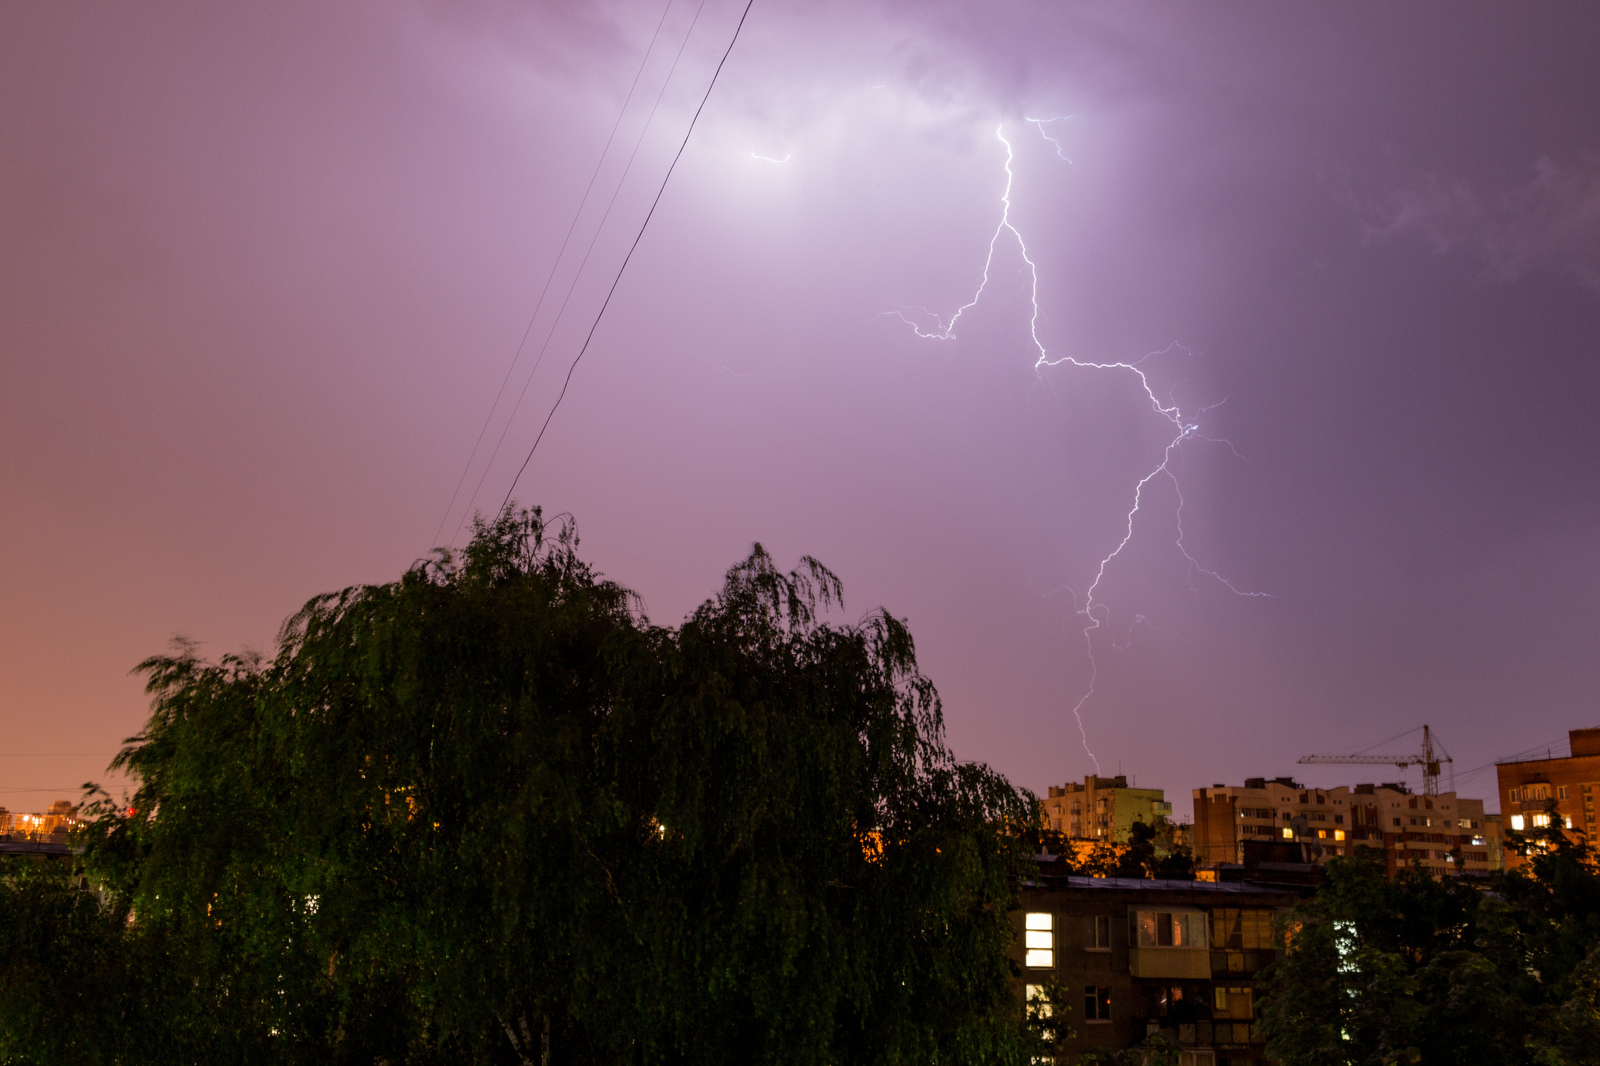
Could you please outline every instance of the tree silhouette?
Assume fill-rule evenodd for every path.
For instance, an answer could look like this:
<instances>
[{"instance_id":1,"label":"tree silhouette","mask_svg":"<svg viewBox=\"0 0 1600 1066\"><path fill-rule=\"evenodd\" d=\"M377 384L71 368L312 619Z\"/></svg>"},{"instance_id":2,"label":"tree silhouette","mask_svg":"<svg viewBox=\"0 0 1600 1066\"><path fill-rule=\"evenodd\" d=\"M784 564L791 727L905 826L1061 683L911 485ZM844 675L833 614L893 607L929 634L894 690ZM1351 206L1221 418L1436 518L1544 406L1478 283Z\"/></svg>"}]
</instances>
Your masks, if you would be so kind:
<instances>
[{"instance_id":1,"label":"tree silhouette","mask_svg":"<svg viewBox=\"0 0 1600 1066\"><path fill-rule=\"evenodd\" d=\"M580 560L571 522L552 529L536 509L480 523L463 552L439 551L396 581L315 597L283 627L275 656L204 662L187 646L143 663L154 711L117 761L140 782L130 811L103 802L85 839L87 865L126 932L111 953L166 976L149 986L170 1023L115 1061L667 1063L862 1063L1019 1061L1034 1045L1010 989L1009 914L1033 803L984 766L956 762L943 744L940 704L902 621L878 611L849 626L821 621L842 600L839 580L813 559L782 573L760 545L680 627L651 625L633 595Z\"/></svg>"}]
</instances>

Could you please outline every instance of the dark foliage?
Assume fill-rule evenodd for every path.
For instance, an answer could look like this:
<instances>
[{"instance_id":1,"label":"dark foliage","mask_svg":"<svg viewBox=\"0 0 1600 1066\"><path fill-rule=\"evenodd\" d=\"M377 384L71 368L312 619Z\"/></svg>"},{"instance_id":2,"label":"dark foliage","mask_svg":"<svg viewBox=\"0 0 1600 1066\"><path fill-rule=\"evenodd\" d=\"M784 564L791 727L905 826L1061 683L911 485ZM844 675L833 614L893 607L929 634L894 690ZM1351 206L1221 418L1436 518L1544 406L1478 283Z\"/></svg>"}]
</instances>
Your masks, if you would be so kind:
<instances>
[{"instance_id":1,"label":"dark foliage","mask_svg":"<svg viewBox=\"0 0 1600 1066\"><path fill-rule=\"evenodd\" d=\"M1552 829L1512 838L1531 859L1527 867L1496 879L1489 889L1456 880L1436 880L1419 866L1386 878L1379 858L1333 860L1316 899L1296 909L1289 924L1287 955L1270 975L1262 1026L1271 1056L1288 1066L1455 1064L1553 1066L1600 1063L1600 875L1588 846Z\"/></svg>"},{"instance_id":2,"label":"dark foliage","mask_svg":"<svg viewBox=\"0 0 1600 1066\"><path fill-rule=\"evenodd\" d=\"M6 917L4 936L35 938L35 954L0 961L0 1062L631 1063L896 1063L1021 1061L1031 1043L1009 987L1010 906L1032 802L983 766L955 762L943 745L939 704L902 622L878 612L851 627L822 624L817 613L840 600L838 579L813 560L783 574L759 546L680 628L649 625L627 592L581 562L569 526L553 537L536 510L482 525L460 555L441 552L392 583L316 597L284 626L276 656L203 662L188 648L144 663L154 713L117 761L140 781L132 812L101 802L84 858L104 900L32 876L9 878L5 890L41 912ZM58 970L81 984L71 1003L29 1001ZM40 1018L85 1035L29 1045Z\"/></svg>"},{"instance_id":3,"label":"dark foliage","mask_svg":"<svg viewBox=\"0 0 1600 1066\"><path fill-rule=\"evenodd\" d=\"M1057 872L1089 876L1144 879L1195 880L1197 867L1190 846L1174 842L1178 828L1160 818L1153 827L1138 820L1130 824L1128 843L1080 840L1045 825L1042 818L1035 827L1025 831L1024 840L1032 851L1058 856Z\"/></svg>"}]
</instances>

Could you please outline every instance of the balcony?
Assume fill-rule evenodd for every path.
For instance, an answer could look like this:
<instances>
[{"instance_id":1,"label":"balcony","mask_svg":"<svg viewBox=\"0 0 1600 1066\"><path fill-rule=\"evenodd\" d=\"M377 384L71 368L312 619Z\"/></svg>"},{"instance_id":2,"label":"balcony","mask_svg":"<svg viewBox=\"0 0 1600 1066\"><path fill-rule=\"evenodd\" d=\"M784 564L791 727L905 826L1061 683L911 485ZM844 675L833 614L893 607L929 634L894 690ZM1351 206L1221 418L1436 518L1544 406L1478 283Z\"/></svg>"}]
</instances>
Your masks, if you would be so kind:
<instances>
[{"instance_id":1,"label":"balcony","mask_svg":"<svg viewBox=\"0 0 1600 1066\"><path fill-rule=\"evenodd\" d=\"M1149 1018L1146 1023L1146 1035L1153 1035L1164 1029L1183 1047L1233 1046L1240 1047L1265 1043L1253 1023L1242 1021L1203 1021L1176 1023L1164 1018Z\"/></svg>"},{"instance_id":2,"label":"balcony","mask_svg":"<svg viewBox=\"0 0 1600 1066\"><path fill-rule=\"evenodd\" d=\"M1181 947L1135 947L1129 949L1129 972L1133 977L1209 979L1212 975L1211 953L1205 946L1191 948Z\"/></svg>"}]
</instances>

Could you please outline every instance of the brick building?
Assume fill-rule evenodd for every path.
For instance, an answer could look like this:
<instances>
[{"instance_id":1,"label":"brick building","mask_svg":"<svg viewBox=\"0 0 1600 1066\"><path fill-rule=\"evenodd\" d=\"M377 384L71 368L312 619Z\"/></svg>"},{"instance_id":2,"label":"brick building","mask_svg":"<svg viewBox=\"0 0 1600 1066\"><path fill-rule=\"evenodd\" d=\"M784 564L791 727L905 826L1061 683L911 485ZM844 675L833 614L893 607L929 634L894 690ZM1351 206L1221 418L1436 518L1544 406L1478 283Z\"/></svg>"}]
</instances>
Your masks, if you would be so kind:
<instances>
[{"instance_id":1,"label":"brick building","mask_svg":"<svg viewBox=\"0 0 1600 1066\"><path fill-rule=\"evenodd\" d=\"M1130 787L1125 776L1107 777L1088 775L1082 783L1069 782L1061 786L1050 786L1043 803L1049 827L1075 840L1128 843L1133 822L1141 822L1152 827L1171 819L1172 805L1164 800L1164 790Z\"/></svg>"},{"instance_id":2,"label":"brick building","mask_svg":"<svg viewBox=\"0 0 1600 1066\"><path fill-rule=\"evenodd\" d=\"M1504 828L1518 831L1548 825L1551 803L1561 826L1592 842L1600 841L1596 826L1595 795L1600 788L1600 729L1569 730L1569 756L1510 761L1497 764L1498 787ZM1507 855L1507 865L1513 867L1520 862L1516 855Z\"/></svg>"},{"instance_id":3,"label":"brick building","mask_svg":"<svg viewBox=\"0 0 1600 1066\"><path fill-rule=\"evenodd\" d=\"M1016 993L1025 1001L1037 1000L1052 979L1067 997L1064 1025L1076 1034L1058 1048L1058 1062L1071 1062L1091 1048L1127 1049L1164 1030L1179 1045L1181 1066L1265 1066L1263 1043L1256 1029L1256 974L1278 956L1273 924L1275 916L1294 904L1306 889L1242 881L1219 883L1043 875L1023 888L1015 954L1021 973Z\"/></svg>"},{"instance_id":4,"label":"brick building","mask_svg":"<svg viewBox=\"0 0 1600 1066\"><path fill-rule=\"evenodd\" d=\"M1307 844L1309 855L1317 861L1352 855L1358 846L1384 850L1390 872L1417 861L1436 875L1487 875L1495 866L1499 843L1489 843L1495 828L1488 823L1481 800L1462 798L1451 792L1435 796L1415 796L1403 784L1363 785L1325 789L1308 788L1289 778L1251 778L1242 788L1219 785L1194 790L1194 853L1200 867L1244 863L1246 842L1286 841Z\"/></svg>"}]
</instances>

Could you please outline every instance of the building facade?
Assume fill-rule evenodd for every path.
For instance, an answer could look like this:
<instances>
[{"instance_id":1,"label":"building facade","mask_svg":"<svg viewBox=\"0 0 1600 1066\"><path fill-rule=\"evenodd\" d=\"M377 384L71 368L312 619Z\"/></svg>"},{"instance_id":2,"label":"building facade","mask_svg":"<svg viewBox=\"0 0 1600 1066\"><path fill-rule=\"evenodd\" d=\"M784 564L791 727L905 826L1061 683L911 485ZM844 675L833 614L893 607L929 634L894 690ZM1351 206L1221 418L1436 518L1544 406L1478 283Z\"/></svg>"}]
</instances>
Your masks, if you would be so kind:
<instances>
[{"instance_id":1,"label":"building facade","mask_svg":"<svg viewBox=\"0 0 1600 1066\"><path fill-rule=\"evenodd\" d=\"M1508 868L1502 832L1503 826L1502 814L1486 814L1484 820L1485 834L1490 856L1490 865L1492 870L1504 870Z\"/></svg>"},{"instance_id":2,"label":"building facade","mask_svg":"<svg viewBox=\"0 0 1600 1066\"><path fill-rule=\"evenodd\" d=\"M1164 790L1130 787L1125 776L1107 777L1088 775L1082 783L1069 782L1061 786L1050 786L1043 804L1050 828L1076 840L1129 843L1132 825L1137 821L1153 827L1170 820L1173 806L1164 800Z\"/></svg>"},{"instance_id":3,"label":"building facade","mask_svg":"<svg viewBox=\"0 0 1600 1066\"><path fill-rule=\"evenodd\" d=\"M1553 815L1562 827L1591 842L1600 840L1596 822L1595 799L1600 787L1600 729L1569 730L1570 756L1502 762L1496 766L1503 828L1516 831L1545 827ZM1523 861L1513 854L1506 857L1507 866L1513 867Z\"/></svg>"},{"instance_id":4,"label":"building facade","mask_svg":"<svg viewBox=\"0 0 1600 1066\"><path fill-rule=\"evenodd\" d=\"M1287 841L1307 845L1307 854L1316 861L1353 854L1360 846L1383 850L1390 873L1417 862L1437 876L1464 875L1484 876L1497 867L1498 843L1492 848L1483 802L1447 793L1436 796L1415 796L1403 784L1361 785L1328 789L1307 788L1290 778L1251 778L1240 788L1220 784L1194 790L1194 850L1197 863L1204 868L1244 862L1247 842Z\"/></svg>"},{"instance_id":5,"label":"building facade","mask_svg":"<svg viewBox=\"0 0 1600 1066\"><path fill-rule=\"evenodd\" d=\"M45 813L12 813L0 807L0 836L17 841L30 841L53 840L57 842L64 842L71 830L79 825L78 808L69 801L57 800Z\"/></svg>"},{"instance_id":6,"label":"building facade","mask_svg":"<svg viewBox=\"0 0 1600 1066\"><path fill-rule=\"evenodd\" d=\"M1243 882L1217 883L1081 877L1044 877L1023 889L1015 952L1020 971L1017 994L1036 1009L1052 987L1066 999L1062 1028L1075 1034L1057 1045L1057 1062L1067 1063L1093 1048L1124 1049L1137 1046L1163 1031L1179 1046L1182 1066L1265 1066L1264 1047L1256 1026L1256 974L1279 955L1273 919L1301 898L1299 890Z\"/></svg>"}]
</instances>

